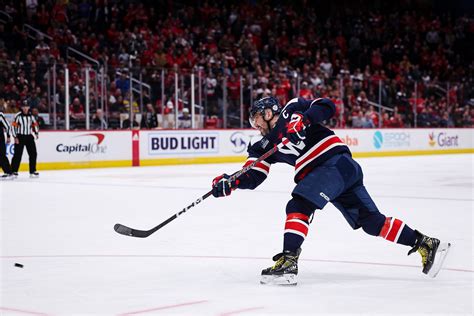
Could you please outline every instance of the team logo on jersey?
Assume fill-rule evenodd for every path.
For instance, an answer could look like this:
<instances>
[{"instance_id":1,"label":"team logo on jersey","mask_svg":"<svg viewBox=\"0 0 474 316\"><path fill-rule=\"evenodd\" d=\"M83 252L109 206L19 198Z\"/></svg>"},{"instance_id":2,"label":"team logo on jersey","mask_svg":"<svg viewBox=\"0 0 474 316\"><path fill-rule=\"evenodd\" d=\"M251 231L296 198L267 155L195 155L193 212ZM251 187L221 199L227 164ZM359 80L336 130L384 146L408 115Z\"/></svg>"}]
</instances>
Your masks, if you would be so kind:
<instances>
[{"instance_id":1,"label":"team logo on jersey","mask_svg":"<svg viewBox=\"0 0 474 316\"><path fill-rule=\"evenodd\" d=\"M300 150L300 151L304 149L306 145L305 144L303 141L301 141L297 144L296 144L289 142L281 149L280 148L280 152L288 155L292 155L299 156L299 154L300 154L298 150Z\"/></svg>"}]
</instances>

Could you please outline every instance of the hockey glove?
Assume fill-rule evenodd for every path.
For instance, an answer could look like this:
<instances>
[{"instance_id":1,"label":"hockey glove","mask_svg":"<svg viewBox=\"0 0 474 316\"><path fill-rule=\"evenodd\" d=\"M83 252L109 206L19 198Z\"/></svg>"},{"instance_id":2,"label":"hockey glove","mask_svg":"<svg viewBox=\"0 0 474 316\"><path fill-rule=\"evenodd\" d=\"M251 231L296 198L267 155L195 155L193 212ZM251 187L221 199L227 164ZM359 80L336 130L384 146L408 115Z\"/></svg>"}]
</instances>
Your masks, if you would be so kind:
<instances>
[{"instance_id":1,"label":"hockey glove","mask_svg":"<svg viewBox=\"0 0 474 316\"><path fill-rule=\"evenodd\" d=\"M310 122L309 121L303 113L299 112L296 112L292 114L290 121L288 124L287 131L287 137L292 143L296 144L305 139L306 137L306 128L309 124Z\"/></svg>"},{"instance_id":2,"label":"hockey glove","mask_svg":"<svg viewBox=\"0 0 474 316\"><path fill-rule=\"evenodd\" d=\"M238 183L239 185L239 180L235 179L233 181L229 181L230 176L226 174L224 174L214 178L214 179L212 183L212 195L215 197L223 197L227 196L231 194L233 190L237 189Z\"/></svg>"}]
</instances>

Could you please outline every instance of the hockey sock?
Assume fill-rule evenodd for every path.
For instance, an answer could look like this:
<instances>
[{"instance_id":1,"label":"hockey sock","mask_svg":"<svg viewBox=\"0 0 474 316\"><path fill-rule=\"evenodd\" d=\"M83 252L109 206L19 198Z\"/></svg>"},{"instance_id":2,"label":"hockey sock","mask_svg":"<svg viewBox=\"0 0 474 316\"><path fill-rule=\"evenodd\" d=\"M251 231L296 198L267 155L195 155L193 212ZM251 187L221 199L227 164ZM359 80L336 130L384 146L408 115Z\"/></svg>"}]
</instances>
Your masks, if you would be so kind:
<instances>
[{"instance_id":1,"label":"hockey sock","mask_svg":"<svg viewBox=\"0 0 474 316\"><path fill-rule=\"evenodd\" d=\"M379 236L387 240L397 243L409 246L414 246L416 241L416 234L414 230L400 220L395 218L390 217L386 217L384 224L380 232Z\"/></svg>"},{"instance_id":2,"label":"hockey sock","mask_svg":"<svg viewBox=\"0 0 474 316\"><path fill-rule=\"evenodd\" d=\"M302 213L289 213L286 218L284 234L284 251L296 252L298 248L300 248L304 240L307 235L309 227L309 216Z\"/></svg>"}]
</instances>

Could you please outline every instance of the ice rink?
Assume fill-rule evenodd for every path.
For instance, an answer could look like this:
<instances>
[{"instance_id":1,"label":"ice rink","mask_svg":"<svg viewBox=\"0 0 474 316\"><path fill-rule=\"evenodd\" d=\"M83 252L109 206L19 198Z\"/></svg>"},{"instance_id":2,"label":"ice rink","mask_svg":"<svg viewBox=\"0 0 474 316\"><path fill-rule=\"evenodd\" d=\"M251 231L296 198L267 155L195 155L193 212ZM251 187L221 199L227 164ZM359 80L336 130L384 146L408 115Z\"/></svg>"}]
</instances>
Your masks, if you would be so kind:
<instances>
[{"instance_id":1,"label":"ice rink","mask_svg":"<svg viewBox=\"0 0 474 316\"><path fill-rule=\"evenodd\" d=\"M366 235L362 230L353 231L336 208L331 205L316 213L300 259L299 283L295 288L259 285L260 270L273 264L270 257L281 251L286 202L294 185L292 168L284 165L272 166L268 180L255 191L236 191L230 197L221 199L209 198L148 238L140 239L119 235L113 229L115 222L141 229L151 229L208 191L213 177L238 170L241 164L219 164L59 171L42 171L40 179L29 179L24 172L14 181L0 183L1 231L1 272L0 315L313 315L318 314L473 315L473 155L447 155L358 159L364 169L366 186L382 212L401 219L414 229L454 243L444 268L435 280L421 274L421 260L418 254L407 257L409 248ZM15 262L23 264L24 268L14 267Z\"/></svg>"}]
</instances>

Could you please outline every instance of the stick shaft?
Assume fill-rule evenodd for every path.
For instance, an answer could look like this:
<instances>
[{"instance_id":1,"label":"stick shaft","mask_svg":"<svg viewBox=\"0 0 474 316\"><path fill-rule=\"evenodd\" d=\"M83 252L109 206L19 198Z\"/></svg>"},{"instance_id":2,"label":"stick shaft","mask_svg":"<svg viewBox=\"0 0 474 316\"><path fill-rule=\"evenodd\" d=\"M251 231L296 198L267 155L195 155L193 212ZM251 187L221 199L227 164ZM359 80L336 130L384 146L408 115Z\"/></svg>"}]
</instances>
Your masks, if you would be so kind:
<instances>
[{"instance_id":1,"label":"stick shaft","mask_svg":"<svg viewBox=\"0 0 474 316\"><path fill-rule=\"evenodd\" d=\"M195 206L212 195L212 190L211 190L196 200L192 203L173 215L163 222L153 228L149 230L139 230L130 228L126 226L119 224L115 224L114 228L116 232L125 235L136 237L145 238L152 234L163 227L171 222L186 212L191 208ZM272 155L278 151L290 141L284 137L281 142L273 147L258 158L250 164L232 175L229 179L229 181L232 181L248 171L259 163Z\"/></svg>"}]
</instances>

